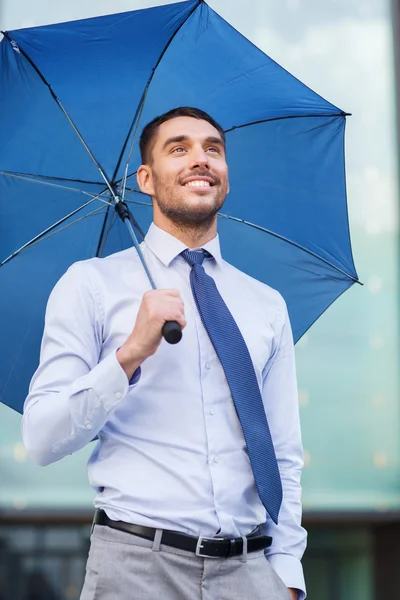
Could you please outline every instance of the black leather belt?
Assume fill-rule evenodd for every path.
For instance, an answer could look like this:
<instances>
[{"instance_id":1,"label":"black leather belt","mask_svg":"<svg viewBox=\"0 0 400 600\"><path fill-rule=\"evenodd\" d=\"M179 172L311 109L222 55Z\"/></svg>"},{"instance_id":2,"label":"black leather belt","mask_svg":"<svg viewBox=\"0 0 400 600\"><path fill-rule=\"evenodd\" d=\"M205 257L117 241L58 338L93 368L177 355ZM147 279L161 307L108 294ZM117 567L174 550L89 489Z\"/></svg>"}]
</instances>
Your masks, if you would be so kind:
<instances>
[{"instance_id":1,"label":"black leather belt","mask_svg":"<svg viewBox=\"0 0 400 600\"><path fill-rule=\"evenodd\" d=\"M221 558L226 558L243 554L243 542L242 538L219 538L195 537L179 532L168 530L162 530L161 543L176 548L192 552L200 557ZM152 528L109 519L104 510L96 509L93 524L105 526L122 531L153 541L156 533L156 529ZM257 527L252 533L247 536L247 552L249 553L267 548L271 545L273 539L269 536L259 535L261 527Z\"/></svg>"}]
</instances>

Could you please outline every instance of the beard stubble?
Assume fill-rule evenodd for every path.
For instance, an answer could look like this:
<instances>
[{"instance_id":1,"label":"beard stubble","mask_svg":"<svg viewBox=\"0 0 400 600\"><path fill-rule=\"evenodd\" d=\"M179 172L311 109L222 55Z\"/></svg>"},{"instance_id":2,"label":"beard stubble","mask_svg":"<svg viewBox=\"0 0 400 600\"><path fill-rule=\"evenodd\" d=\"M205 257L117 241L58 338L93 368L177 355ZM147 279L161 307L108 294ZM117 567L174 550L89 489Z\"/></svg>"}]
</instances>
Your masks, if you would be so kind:
<instances>
[{"instance_id":1,"label":"beard stubble","mask_svg":"<svg viewBox=\"0 0 400 600\"><path fill-rule=\"evenodd\" d=\"M213 176L215 186L218 186L212 202L197 203L195 207L186 199L185 194L184 187L178 182L172 185L166 185L153 171L153 180L155 192L154 200L162 214L166 217L176 226L180 229L200 230L205 231L210 227L214 220L216 215L224 203L227 193L227 183L221 186L221 182L217 177ZM210 173L198 171L194 175L210 177Z\"/></svg>"}]
</instances>

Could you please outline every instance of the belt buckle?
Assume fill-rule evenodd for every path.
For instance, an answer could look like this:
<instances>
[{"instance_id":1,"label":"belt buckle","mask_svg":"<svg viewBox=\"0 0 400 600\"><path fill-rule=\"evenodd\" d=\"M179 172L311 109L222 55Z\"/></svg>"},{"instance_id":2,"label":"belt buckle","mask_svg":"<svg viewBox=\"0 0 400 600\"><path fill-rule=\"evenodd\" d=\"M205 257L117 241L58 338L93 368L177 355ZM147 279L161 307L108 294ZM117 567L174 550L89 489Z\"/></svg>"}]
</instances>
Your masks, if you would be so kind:
<instances>
[{"instance_id":1,"label":"belt buckle","mask_svg":"<svg viewBox=\"0 0 400 600\"><path fill-rule=\"evenodd\" d=\"M195 555L199 557L213 558L216 559L221 558L217 556L211 556L207 554L202 554L200 549L203 547L202 544L203 540L206 540L211 542L216 540L213 538L204 537L200 536L198 539L195 552Z\"/></svg>"}]
</instances>

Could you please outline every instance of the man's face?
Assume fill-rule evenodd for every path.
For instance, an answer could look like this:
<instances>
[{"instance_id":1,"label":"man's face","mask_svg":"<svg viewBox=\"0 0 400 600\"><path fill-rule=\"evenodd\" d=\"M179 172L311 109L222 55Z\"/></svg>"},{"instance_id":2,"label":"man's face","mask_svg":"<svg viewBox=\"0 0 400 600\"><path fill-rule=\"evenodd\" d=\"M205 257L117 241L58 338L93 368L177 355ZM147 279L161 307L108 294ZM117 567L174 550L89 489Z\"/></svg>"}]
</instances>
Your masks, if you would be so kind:
<instances>
[{"instance_id":1,"label":"man's face","mask_svg":"<svg viewBox=\"0 0 400 600\"><path fill-rule=\"evenodd\" d=\"M219 132L209 122L189 117L176 117L159 126L151 153L152 159L150 164L145 166L145 173L137 172L141 190L153 197L155 211L159 210L163 215L179 226L206 226L212 223L216 214L222 206L229 190L228 175L224 144Z\"/></svg>"}]
</instances>

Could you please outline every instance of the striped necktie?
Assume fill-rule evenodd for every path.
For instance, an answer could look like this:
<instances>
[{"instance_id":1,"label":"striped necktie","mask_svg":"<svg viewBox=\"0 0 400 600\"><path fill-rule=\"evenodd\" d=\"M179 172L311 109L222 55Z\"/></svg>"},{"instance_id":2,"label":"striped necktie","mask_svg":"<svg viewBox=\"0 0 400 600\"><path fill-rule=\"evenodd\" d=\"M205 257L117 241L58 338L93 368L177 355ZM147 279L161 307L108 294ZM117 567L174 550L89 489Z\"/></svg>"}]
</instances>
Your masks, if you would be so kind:
<instances>
[{"instance_id":1,"label":"striped necktie","mask_svg":"<svg viewBox=\"0 0 400 600\"><path fill-rule=\"evenodd\" d=\"M250 355L242 335L235 321L220 294L213 278L207 275L202 265L204 258L212 256L205 250L185 250L181 254L191 267L190 280L193 295L203 324L209 336L223 368L243 432L258 494L270 517L277 523L282 497L282 487L278 465L260 390Z\"/></svg>"}]
</instances>

